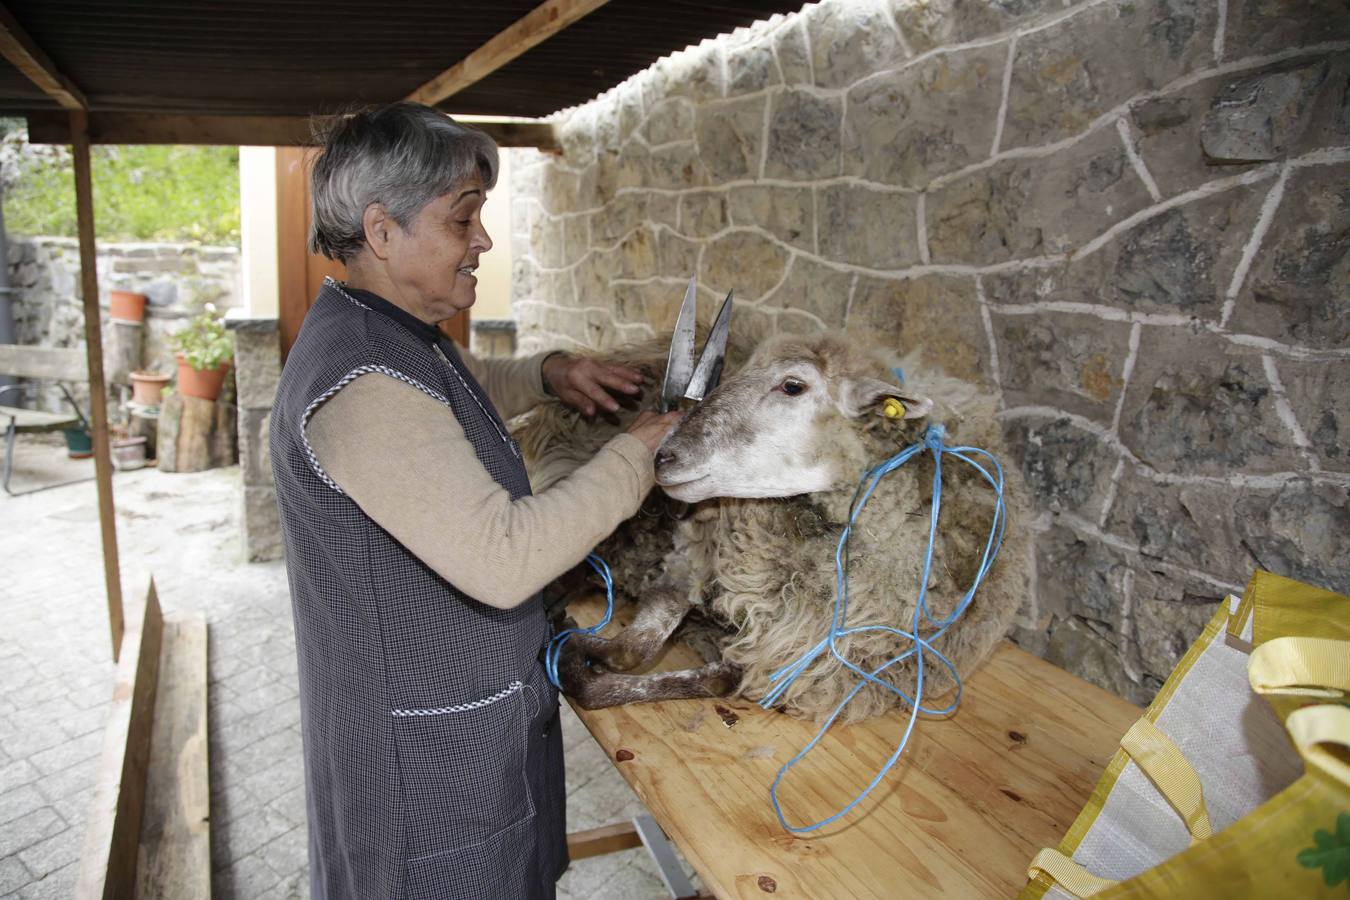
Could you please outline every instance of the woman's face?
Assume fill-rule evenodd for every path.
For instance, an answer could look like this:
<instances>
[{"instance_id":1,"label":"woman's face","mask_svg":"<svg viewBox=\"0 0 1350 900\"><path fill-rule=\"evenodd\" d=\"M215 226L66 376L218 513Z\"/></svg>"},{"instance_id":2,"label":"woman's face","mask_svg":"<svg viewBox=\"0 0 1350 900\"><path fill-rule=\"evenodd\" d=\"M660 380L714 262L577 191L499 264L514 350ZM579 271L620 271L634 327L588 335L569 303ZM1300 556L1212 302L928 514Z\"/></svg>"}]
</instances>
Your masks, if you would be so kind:
<instances>
[{"instance_id":1,"label":"woman's face","mask_svg":"<svg viewBox=\"0 0 1350 900\"><path fill-rule=\"evenodd\" d=\"M437 198L422 208L406 230L391 220L388 249L387 272L398 296L391 298L425 321L435 323L446 319L472 306L476 298L476 271L480 255L492 247L492 241L482 225L481 210L487 195L480 182L473 181Z\"/></svg>"}]
</instances>

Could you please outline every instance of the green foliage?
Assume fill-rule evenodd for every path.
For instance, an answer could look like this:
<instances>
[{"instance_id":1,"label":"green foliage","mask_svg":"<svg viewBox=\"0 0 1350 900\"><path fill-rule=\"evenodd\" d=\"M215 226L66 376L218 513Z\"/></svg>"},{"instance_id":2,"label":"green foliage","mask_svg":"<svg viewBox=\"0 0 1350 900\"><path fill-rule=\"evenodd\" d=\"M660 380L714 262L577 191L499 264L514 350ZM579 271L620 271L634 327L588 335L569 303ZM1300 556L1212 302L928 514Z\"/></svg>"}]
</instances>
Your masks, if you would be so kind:
<instances>
[{"instance_id":1,"label":"green foliage","mask_svg":"<svg viewBox=\"0 0 1350 900\"><path fill-rule=\"evenodd\" d=\"M237 244L239 237L239 195L238 148L165 145L93 147L92 154L96 236L102 240L193 240L211 244ZM7 228L12 234L76 236L73 165L69 152L52 149L18 155L11 186L3 200Z\"/></svg>"},{"instance_id":2,"label":"green foliage","mask_svg":"<svg viewBox=\"0 0 1350 900\"><path fill-rule=\"evenodd\" d=\"M175 350L182 352L187 363L197 370L212 370L233 357L233 342L223 323L223 317L217 311L215 305L208 303L201 313L191 319L187 327L172 336L172 344Z\"/></svg>"}]
</instances>

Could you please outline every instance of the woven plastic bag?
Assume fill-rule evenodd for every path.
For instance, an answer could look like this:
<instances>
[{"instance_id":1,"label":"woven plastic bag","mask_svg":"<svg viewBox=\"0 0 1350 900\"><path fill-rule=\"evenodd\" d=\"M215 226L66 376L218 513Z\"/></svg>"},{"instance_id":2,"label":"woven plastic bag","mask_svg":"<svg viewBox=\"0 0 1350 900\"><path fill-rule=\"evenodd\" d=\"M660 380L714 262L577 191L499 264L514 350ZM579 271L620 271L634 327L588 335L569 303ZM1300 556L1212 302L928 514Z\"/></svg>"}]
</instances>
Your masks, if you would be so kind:
<instances>
[{"instance_id":1,"label":"woven plastic bag","mask_svg":"<svg viewBox=\"0 0 1350 900\"><path fill-rule=\"evenodd\" d=\"M1057 848L1042 850L1032 862L1021 898L1288 897L1350 896L1350 598L1258 570L1241 598L1228 596L1142 717L1128 732L1084 808Z\"/></svg>"}]
</instances>

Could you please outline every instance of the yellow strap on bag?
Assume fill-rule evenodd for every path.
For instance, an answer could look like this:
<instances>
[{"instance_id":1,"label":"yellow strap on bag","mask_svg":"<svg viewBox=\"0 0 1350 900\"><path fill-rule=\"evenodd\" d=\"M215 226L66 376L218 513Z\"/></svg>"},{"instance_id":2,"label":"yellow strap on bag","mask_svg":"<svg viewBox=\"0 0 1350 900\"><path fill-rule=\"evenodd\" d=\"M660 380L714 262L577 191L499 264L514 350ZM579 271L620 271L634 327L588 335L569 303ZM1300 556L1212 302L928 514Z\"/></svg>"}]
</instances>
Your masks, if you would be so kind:
<instances>
[{"instance_id":1,"label":"yellow strap on bag","mask_svg":"<svg viewBox=\"0 0 1350 900\"><path fill-rule=\"evenodd\" d=\"M1271 640L1253 650L1248 667L1249 682L1254 691L1264 696L1282 718L1286 719L1295 710L1310 703L1319 704L1329 702L1343 701L1350 692L1350 642L1322 638L1300 637L1285 637Z\"/></svg>"},{"instance_id":2,"label":"yellow strap on bag","mask_svg":"<svg viewBox=\"0 0 1350 900\"><path fill-rule=\"evenodd\" d=\"M1345 750L1350 744L1350 708L1337 704L1325 704L1301 708L1291 713L1286 722L1286 726L1305 762L1343 786L1350 786L1350 767Z\"/></svg>"},{"instance_id":3,"label":"yellow strap on bag","mask_svg":"<svg viewBox=\"0 0 1350 900\"><path fill-rule=\"evenodd\" d=\"M1153 722L1141 717L1126 733L1119 744L1157 787L1164 797L1183 819L1191 836L1192 843L1210 838L1213 832L1199 777L1173 742Z\"/></svg>"},{"instance_id":4,"label":"yellow strap on bag","mask_svg":"<svg viewBox=\"0 0 1350 900\"><path fill-rule=\"evenodd\" d=\"M1072 859L1053 848L1044 848L1034 857L1028 869L1028 878L1034 878L1039 874L1053 880L1058 886L1080 898L1093 896L1117 884L1118 882L1093 875Z\"/></svg>"},{"instance_id":5,"label":"yellow strap on bag","mask_svg":"<svg viewBox=\"0 0 1350 900\"><path fill-rule=\"evenodd\" d=\"M1237 611L1229 620L1229 631L1237 637L1249 613L1253 616L1252 644L1258 647L1270 640L1282 637L1297 636L1350 640L1350 613L1345 596L1258 569L1249 581Z\"/></svg>"}]
</instances>

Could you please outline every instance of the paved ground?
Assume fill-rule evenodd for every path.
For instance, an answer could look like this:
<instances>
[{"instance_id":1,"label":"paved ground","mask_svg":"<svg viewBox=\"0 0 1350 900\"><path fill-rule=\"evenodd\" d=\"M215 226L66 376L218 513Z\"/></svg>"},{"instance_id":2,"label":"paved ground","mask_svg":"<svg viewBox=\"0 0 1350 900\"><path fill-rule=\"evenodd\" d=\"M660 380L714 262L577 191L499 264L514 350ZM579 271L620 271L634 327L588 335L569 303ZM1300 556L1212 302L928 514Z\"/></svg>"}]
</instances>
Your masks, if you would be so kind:
<instances>
[{"instance_id":1,"label":"paved ground","mask_svg":"<svg viewBox=\"0 0 1350 900\"><path fill-rule=\"evenodd\" d=\"M233 468L194 474L170 474L151 469L117 474L114 481L124 591L129 602L142 596L153 572L164 611L204 610L209 623L213 883L217 898L299 898L307 896L305 816L293 629L283 565L242 563L239 548L240 474ZM94 485L87 482L15 498L0 495L4 576L0 584L0 898L66 898L73 883L107 714L112 674ZM643 808L574 716L564 707L569 827L575 831L638 815ZM576 863L560 882L560 897L639 900L666 896L645 850L637 849ZM63 449L29 440L20 444L13 486L92 473L92 461L66 461Z\"/></svg>"}]
</instances>

